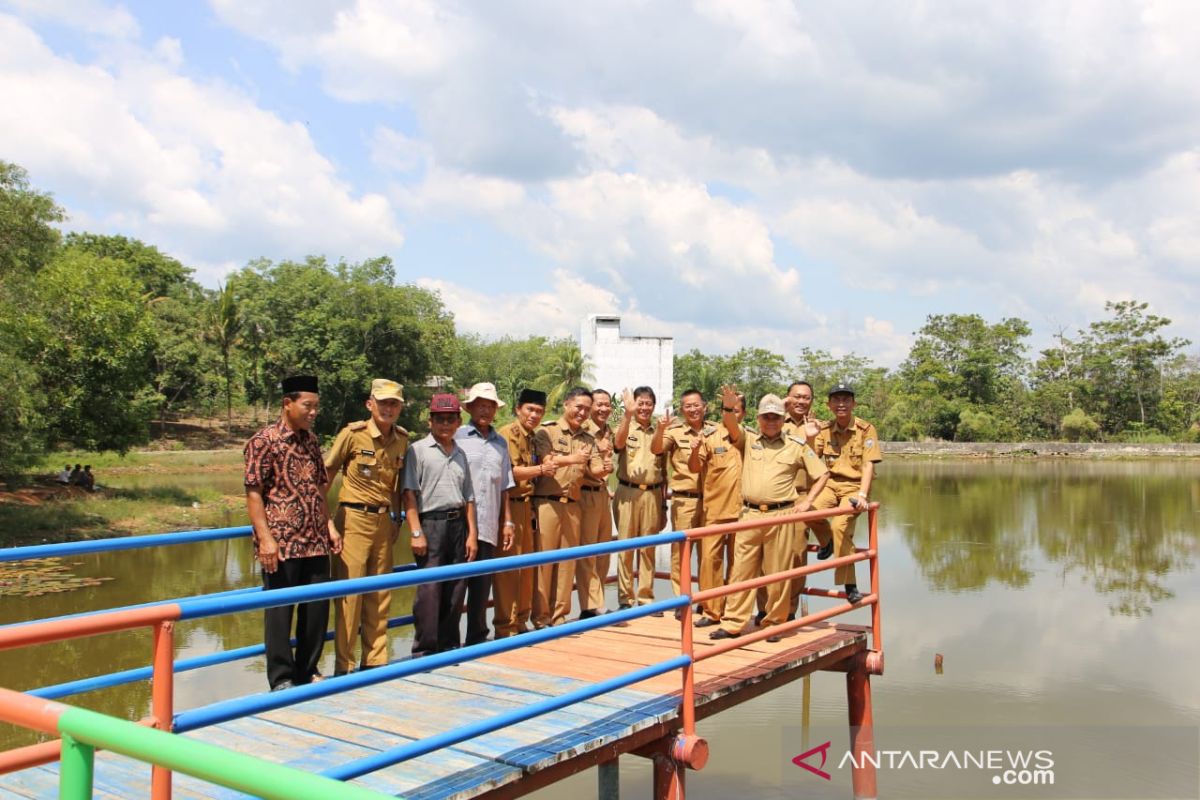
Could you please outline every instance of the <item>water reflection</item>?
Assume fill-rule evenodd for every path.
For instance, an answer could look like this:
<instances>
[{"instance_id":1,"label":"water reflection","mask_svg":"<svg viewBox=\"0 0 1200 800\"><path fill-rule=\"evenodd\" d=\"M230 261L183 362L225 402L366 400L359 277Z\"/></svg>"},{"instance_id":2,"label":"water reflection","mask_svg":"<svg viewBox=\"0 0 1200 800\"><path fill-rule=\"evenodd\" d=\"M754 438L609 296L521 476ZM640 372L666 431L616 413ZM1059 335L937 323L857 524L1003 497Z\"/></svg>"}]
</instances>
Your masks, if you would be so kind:
<instances>
[{"instance_id":1,"label":"water reflection","mask_svg":"<svg viewBox=\"0 0 1200 800\"><path fill-rule=\"evenodd\" d=\"M1190 634L1200 595L1194 568L1200 500L1200 462L1107 462L1037 461L928 462L888 460L881 471L876 495L884 504L881 529L885 627L889 640L888 674L876 683L876 719L911 723L990 719L1055 722L1088 713L1127 725L1179 715L1191 722L1200 699L1188 667L1199 654ZM116 577L111 582L59 595L0 598L0 624L256 585L258 581L248 539L77 558L76 575ZM26 689L149 664L152 638L148 629L0 653L0 685ZM800 688L796 685L705 721L706 733L714 743L714 763L697 782L699 796L718 796L701 788L725 786L716 776L748 723L761 733L745 742L766 760L772 751L761 742L799 724ZM266 689L260 658L177 676L177 707L183 709ZM177 628L177 659L261 642L261 614L253 612L183 623ZM125 718L139 718L149 712L149 687L143 683L78 696L67 701ZM845 695L840 676L822 674L814 677L813 720L844 721ZM239 491L238 476L204 474L195 479L229 494ZM33 741L31 735L0 727L0 748ZM392 613L403 614L411 608L412 589L396 593ZM394 658L407 654L407 630L392 633ZM746 780L745 762L729 758L730 780ZM946 675L936 675L931 666L934 652L946 653ZM139 487L153 487L151 476L138 475ZM639 781L628 790L641 797L646 785ZM242 524L238 517L206 524ZM157 476L164 486L181 476ZM396 561L412 560L404 548Z\"/></svg>"},{"instance_id":2,"label":"water reflection","mask_svg":"<svg viewBox=\"0 0 1200 800\"><path fill-rule=\"evenodd\" d=\"M1197 540L1196 512L1200 467L1197 463L1093 462L1042 460L1034 462L901 462L888 464L879 488L889 524L902 523L903 537L924 577L934 589L949 591L980 590L992 582L1017 589L1028 586L1034 570L1045 561L1056 566L1064 578L1078 576L1107 598L1111 613L1138 616L1151 613L1156 604L1173 597L1170 576L1193 569Z\"/></svg>"}]
</instances>

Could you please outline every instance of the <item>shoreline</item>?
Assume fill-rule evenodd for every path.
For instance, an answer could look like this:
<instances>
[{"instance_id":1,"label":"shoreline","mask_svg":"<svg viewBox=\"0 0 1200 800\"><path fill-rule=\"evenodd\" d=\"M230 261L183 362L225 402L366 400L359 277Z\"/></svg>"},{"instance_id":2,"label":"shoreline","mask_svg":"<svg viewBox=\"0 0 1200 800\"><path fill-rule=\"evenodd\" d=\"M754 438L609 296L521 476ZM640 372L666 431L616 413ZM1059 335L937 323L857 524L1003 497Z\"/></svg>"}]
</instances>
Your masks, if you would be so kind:
<instances>
[{"instance_id":1,"label":"shoreline","mask_svg":"<svg viewBox=\"0 0 1200 800\"><path fill-rule=\"evenodd\" d=\"M995 442L880 442L885 455L907 458L990 458L999 459L1032 458L1114 459L1147 459L1170 458L1200 459L1200 444L1190 443L1151 444L1147 443L996 442Z\"/></svg>"}]
</instances>

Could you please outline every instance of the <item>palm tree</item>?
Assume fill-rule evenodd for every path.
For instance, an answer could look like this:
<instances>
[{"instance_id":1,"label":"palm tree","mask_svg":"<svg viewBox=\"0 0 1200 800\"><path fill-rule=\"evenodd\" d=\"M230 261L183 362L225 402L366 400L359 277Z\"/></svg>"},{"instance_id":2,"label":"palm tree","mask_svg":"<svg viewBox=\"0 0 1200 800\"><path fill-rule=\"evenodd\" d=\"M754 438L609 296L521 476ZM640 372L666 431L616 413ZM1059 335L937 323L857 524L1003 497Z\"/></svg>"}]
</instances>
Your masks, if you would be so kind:
<instances>
[{"instance_id":1,"label":"palm tree","mask_svg":"<svg viewBox=\"0 0 1200 800\"><path fill-rule=\"evenodd\" d=\"M567 343L560 346L555 354L547 372L536 379L535 383L547 392L547 409L553 409L558 407L562 397L572 388L592 379L592 363L582 353L576 343Z\"/></svg>"},{"instance_id":2,"label":"palm tree","mask_svg":"<svg viewBox=\"0 0 1200 800\"><path fill-rule=\"evenodd\" d=\"M230 355L233 348L239 343L241 330L241 317L237 300L230 285L218 286L215 303L209 307L207 332L210 338L217 346L221 353L227 406L227 418L228 428L232 430L232 401L231 397L232 381L230 362Z\"/></svg>"}]
</instances>

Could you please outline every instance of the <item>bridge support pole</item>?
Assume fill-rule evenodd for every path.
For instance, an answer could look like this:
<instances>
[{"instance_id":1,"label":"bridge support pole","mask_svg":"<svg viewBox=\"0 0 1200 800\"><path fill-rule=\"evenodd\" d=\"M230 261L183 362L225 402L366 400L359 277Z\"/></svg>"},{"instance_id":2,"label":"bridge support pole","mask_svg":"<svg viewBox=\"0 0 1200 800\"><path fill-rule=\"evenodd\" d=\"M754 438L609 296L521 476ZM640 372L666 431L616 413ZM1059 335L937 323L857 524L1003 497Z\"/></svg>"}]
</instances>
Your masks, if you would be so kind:
<instances>
[{"instance_id":1,"label":"bridge support pole","mask_svg":"<svg viewBox=\"0 0 1200 800\"><path fill-rule=\"evenodd\" d=\"M653 756L653 800L685 800L685 765L674 759L669 748L661 752L656 752Z\"/></svg>"},{"instance_id":2,"label":"bridge support pole","mask_svg":"<svg viewBox=\"0 0 1200 800\"><path fill-rule=\"evenodd\" d=\"M854 800L875 800L877 796L876 771L871 761L862 757L865 752L873 759L875 749L869 672L862 663L847 671L847 689L850 731L850 751L853 755L856 766L851 769Z\"/></svg>"},{"instance_id":3,"label":"bridge support pole","mask_svg":"<svg viewBox=\"0 0 1200 800\"><path fill-rule=\"evenodd\" d=\"M610 761L601 763L598 767L598 800L619 800L619 759L615 758Z\"/></svg>"}]
</instances>

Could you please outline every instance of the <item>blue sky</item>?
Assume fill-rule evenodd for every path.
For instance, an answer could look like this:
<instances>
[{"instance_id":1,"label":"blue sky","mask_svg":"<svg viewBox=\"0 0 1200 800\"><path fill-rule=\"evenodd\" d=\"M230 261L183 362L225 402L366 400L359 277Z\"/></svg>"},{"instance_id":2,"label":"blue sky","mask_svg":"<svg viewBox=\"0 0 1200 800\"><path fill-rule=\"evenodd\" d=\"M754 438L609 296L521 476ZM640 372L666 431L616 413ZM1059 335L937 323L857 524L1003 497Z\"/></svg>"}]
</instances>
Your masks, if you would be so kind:
<instances>
[{"instance_id":1,"label":"blue sky","mask_svg":"<svg viewBox=\"0 0 1200 800\"><path fill-rule=\"evenodd\" d=\"M69 228L134 235L182 259L207 286L251 259L393 257L401 278L439 291L462 329L487 335L573 335L588 313L621 313L626 333L676 336L677 348L724 352L753 344L792 356L806 346L898 363L927 314L959 312L1026 318L1035 329L1034 347L1102 316L1105 300L1140 299L1175 321L1172 333L1200 342L1200 16L1189 2L795 3L772 0L572 3L429 0L225 0L112 4L101 0L0 0L0 157L20 164L69 211Z\"/></svg>"}]
</instances>

